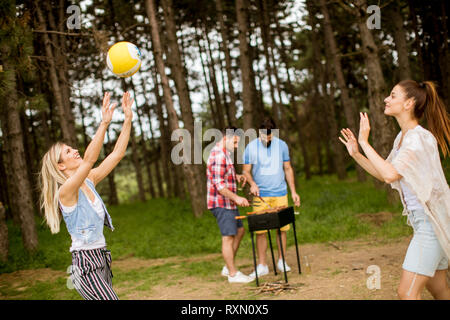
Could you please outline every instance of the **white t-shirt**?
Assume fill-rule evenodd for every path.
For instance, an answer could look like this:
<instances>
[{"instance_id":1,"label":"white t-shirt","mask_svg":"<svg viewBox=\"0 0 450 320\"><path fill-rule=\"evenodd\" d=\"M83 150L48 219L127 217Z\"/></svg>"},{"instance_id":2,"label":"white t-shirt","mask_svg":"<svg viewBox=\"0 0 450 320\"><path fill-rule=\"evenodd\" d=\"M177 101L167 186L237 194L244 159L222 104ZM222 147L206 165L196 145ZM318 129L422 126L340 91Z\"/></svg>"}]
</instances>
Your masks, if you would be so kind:
<instances>
[{"instance_id":1,"label":"white t-shirt","mask_svg":"<svg viewBox=\"0 0 450 320\"><path fill-rule=\"evenodd\" d=\"M72 238L72 244L70 248L70 252L81 250L89 250L101 248L106 247L106 241L104 236L102 232L100 239L90 244L84 244L82 240L78 240L71 236ZM96 212L99 217L103 220L105 217L105 212L102 204L99 198L94 194L95 198L93 203L86 194L86 197L89 203ZM74 211L77 205L71 206L69 207L62 205L60 201L59 203L66 214L70 214L69 213Z\"/></svg>"},{"instance_id":2,"label":"white t-shirt","mask_svg":"<svg viewBox=\"0 0 450 320\"><path fill-rule=\"evenodd\" d=\"M419 201L416 195L409 189L405 183L403 178L399 180L403 195L406 206L409 211L418 210L423 210L423 207ZM399 151L399 148L395 151L396 155Z\"/></svg>"}]
</instances>

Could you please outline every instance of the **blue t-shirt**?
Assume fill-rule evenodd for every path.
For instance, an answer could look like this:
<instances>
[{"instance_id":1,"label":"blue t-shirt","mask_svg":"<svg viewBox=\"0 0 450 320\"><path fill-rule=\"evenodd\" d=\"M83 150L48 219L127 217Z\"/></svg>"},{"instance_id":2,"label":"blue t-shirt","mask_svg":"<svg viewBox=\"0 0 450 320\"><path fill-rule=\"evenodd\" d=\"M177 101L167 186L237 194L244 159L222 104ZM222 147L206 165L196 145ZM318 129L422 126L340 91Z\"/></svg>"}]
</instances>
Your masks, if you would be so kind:
<instances>
[{"instance_id":1,"label":"blue t-shirt","mask_svg":"<svg viewBox=\"0 0 450 320\"><path fill-rule=\"evenodd\" d=\"M259 188L261 197L277 197L287 195L287 185L285 179L285 175L283 166L283 162L290 161L288 146L283 140L273 137L270 146L267 148L263 145L259 138L255 139L248 144L244 152L244 164L252 164L252 177Z\"/></svg>"}]
</instances>

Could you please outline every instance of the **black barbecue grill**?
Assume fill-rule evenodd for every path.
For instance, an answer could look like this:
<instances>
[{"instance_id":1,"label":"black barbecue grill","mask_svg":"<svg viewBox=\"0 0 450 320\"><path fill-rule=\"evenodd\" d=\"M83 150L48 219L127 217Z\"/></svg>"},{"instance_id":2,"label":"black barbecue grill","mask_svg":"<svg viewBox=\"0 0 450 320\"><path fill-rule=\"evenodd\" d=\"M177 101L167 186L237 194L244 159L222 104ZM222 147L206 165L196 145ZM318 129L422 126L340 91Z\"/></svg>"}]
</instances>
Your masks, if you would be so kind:
<instances>
[{"instance_id":1,"label":"black barbecue grill","mask_svg":"<svg viewBox=\"0 0 450 320\"><path fill-rule=\"evenodd\" d=\"M256 285L259 286L256 259L253 231L268 230L269 241L275 276L277 273L272 244L270 230L276 229L280 244L283 262L285 264L285 260L282 245L280 228L288 224L292 224L295 242L296 251L298 268L299 274L301 274L301 270L298 246L297 242L295 222L295 216L293 207L287 207L276 212L259 214L252 214L247 216L248 222L248 227L251 234L253 257L256 279ZM284 273L286 284L288 281L285 265L284 266Z\"/></svg>"}]
</instances>

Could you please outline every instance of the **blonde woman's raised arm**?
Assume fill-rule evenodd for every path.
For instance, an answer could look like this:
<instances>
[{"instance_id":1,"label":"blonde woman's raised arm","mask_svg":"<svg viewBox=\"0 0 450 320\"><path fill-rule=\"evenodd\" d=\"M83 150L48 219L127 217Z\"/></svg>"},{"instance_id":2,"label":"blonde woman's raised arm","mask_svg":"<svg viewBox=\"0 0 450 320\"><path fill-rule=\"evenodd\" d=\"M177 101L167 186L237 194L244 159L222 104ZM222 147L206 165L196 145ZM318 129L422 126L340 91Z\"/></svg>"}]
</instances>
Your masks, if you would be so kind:
<instances>
[{"instance_id":1,"label":"blonde woman's raised arm","mask_svg":"<svg viewBox=\"0 0 450 320\"><path fill-rule=\"evenodd\" d=\"M132 124L132 112L131 107L135 99L131 99L129 93L125 92L122 99L122 107L124 112L125 118L120 135L119 136L114 148L112 152L103 160L99 166L91 170L89 174L89 179L93 181L94 185L95 185L105 178L117 165L124 156L126 151L130 135L131 128Z\"/></svg>"},{"instance_id":2,"label":"blonde woman's raised arm","mask_svg":"<svg viewBox=\"0 0 450 320\"><path fill-rule=\"evenodd\" d=\"M59 194L61 201L67 203L72 202L77 199L78 190L90 172L93 166L97 160L101 149L102 148L105 135L107 128L112 118L113 113L117 103L110 104L110 93L105 93L102 108L102 121L94 137L86 150L81 164L74 174L67 179L60 189Z\"/></svg>"}]
</instances>

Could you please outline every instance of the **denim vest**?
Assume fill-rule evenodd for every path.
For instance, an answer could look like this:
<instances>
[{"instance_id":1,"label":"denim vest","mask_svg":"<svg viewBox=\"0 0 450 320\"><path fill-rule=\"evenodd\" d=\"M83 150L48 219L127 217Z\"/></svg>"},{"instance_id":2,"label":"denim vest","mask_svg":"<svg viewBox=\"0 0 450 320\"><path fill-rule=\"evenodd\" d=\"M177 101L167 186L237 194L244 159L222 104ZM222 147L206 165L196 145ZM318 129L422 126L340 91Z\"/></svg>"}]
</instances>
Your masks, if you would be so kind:
<instances>
[{"instance_id":1,"label":"denim vest","mask_svg":"<svg viewBox=\"0 0 450 320\"><path fill-rule=\"evenodd\" d=\"M105 212L105 219L101 219L97 213L93 208L85 194L84 194L80 187L78 194L78 201L75 210L69 213L65 213L61 208L62 215L69 233L74 238L81 240L86 244L90 244L98 240L103 233L103 225L107 226L113 231L114 229L111 218L101 198L98 194L92 182L86 178L86 182L90 188L99 199Z\"/></svg>"}]
</instances>

